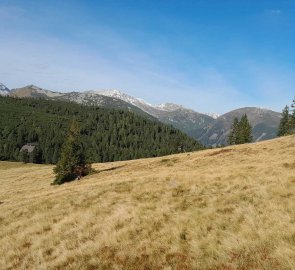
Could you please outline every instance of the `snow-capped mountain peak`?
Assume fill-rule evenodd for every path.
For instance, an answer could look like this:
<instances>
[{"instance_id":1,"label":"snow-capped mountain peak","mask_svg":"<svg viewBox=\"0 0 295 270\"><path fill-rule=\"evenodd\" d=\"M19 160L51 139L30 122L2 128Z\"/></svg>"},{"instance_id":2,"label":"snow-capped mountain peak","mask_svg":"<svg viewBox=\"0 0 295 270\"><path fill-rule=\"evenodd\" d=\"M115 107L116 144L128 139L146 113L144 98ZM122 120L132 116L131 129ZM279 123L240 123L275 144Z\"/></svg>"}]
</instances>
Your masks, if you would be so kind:
<instances>
[{"instance_id":1,"label":"snow-capped mountain peak","mask_svg":"<svg viewBox=\"0 0 295 270\"><path fill-rule=\"evenodd\" d=\"M220 115L216 113L203 113L205 114L213 118L213 119L217 119Z\"/></svg>"},{"instance_id":2,"label":"snow-capped mountain peak","mask_svg":"<svg viewBox=\"0 0 295 270\"><path fill-rule=\"evenodd\" d=\"M11 92L10 91L4 84L0 83L0 95L7 95Z\"/></svg>"},{"instance_id":3,"label":"snow-capped mountain peak","mask_svg":"<svg viewBox=\"0 0 295 270\"><path fill-rule=\"evenodd\" d=\"M93 91L88 91L88 93L98 94L101 95L115 98L120 99L131 104L136 106L143 105L151 106L152 105L148 103L142 99L134 97L124 93L119 90L115 89L111 90L107 90Z\"/></svg>"},{"instance_id":4,"label":"snow-capped mountain peak","mask_svg":"<svg viewBox=\"0 0 295 270\"><path fill-rule=\"evenodd\" d=\"M147 102L143 99L134 97L127 94L119 90L115 89L114 90L110 90L92 91L88 91L88 93L98 94L110 97L117 98L136 106L141 108L141 109L149 111L148 108L146 107L150 107L149 109L155 109L165 111L174 111L185 107L181 106L183 105L179 105L171 103L165 103L157 105L153 105Z\"/></svg>"},{"instance_id":5,"label":"snow-capped mountain peak","mask_svg":"<svg viewBox=\"0 0 295 270\"><path fill-rule=\"evenodd\" d=\"M176 104L172 103L161 103L163 104L156 105L153 107L160 110L169 111L175 111L179 109L182 109L185 108L181 105Z\"/></svg>"}]
</instances>

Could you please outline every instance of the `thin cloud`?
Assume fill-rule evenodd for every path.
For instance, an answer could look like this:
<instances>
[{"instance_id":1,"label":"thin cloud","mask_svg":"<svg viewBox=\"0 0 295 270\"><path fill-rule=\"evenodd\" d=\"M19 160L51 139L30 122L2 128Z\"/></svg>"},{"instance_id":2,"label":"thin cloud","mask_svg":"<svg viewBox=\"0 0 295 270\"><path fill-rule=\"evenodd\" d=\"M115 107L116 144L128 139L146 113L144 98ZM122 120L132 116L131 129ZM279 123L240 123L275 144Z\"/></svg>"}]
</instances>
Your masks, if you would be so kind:
<instances>
[{"instance_id":1,"label":"thin cloud","mask_svg":"<svg viewBox=\"0 0 295 270\"><path fill-rule=\"evenodd\" d=\"M269 13L276 15L278 15L282 14L282 11L279 9L271 9L273 10L269 10Z\"/></svg>"}]
</instances>

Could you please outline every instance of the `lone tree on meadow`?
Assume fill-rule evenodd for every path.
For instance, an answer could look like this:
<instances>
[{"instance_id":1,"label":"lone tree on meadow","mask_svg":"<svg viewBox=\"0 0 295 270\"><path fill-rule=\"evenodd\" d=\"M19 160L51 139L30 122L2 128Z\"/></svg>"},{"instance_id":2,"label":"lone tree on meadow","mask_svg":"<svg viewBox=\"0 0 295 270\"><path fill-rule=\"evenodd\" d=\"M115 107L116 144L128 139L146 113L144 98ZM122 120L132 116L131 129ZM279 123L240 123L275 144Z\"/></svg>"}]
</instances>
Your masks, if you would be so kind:
<instances>
[{"instance_id":1,"label":"lone tree on meadow","mask_svg":"<svg viewBox=\"0 0 295 270\"><path fill-rule=\"evenodd\" d=\"M243 115L240 121L235 117L232 124L231 131L228 137L228 143L231 145L248 143L252 142L253 139L252 134L252 128L249 122L246 114L244 115Z\"/></svg>"},{"instance_id":2,"label":"lone tree on meadow","mask_svg":"<svg viewBox=\"0 0 295 270\"><path fill-rule=\"evenodd\" d=\"M70 125L65 143L63 144L60 157L53 172L57 175L53 183L54 184L63 184L64 182L68 182L76 179L80 179L83 176L88 175L91 169L91 165L86 163L86 160L84 155L82 146L80 138L80 128L77 121L74 119Z\"/></svg>"}]
</instances>

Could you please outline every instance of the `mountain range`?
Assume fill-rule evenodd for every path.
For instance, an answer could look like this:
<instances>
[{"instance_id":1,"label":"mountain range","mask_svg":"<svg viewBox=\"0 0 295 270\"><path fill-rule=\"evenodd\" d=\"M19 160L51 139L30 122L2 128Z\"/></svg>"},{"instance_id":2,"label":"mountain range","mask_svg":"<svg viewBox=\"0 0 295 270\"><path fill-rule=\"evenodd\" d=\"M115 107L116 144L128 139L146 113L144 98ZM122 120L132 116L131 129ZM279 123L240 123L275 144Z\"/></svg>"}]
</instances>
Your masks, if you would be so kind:
<instances>
[{"instance_id":1,"label":"mountain range","mask_svg":"<svg viewBox=\"0 0 295 270\"><path fill-rule=\"evenodd\" d=\"M169 103L165 103L158 105L152 105L142 99L133 97L127 94L117 90L88 91L82 92L70 92L64 93L51 91L32 85L27 86L10 90L2 84L0 84L0 94L18 97L44 98L74 102L85 105L91 105L126 110L145 116L151 119L158 120L166 124L169 124L179 129L200 142L207 146L227 145L227 137L230 131L231 125L234 117L240 118L243 114L247 114L249 121L253 128L253 137L254 141L259 141L273 138L277 136L277 131L281 116L281 114L271 110L254 107L250 107L240 108L226 113L220 116L216 114L212 114L200 113L177 104Z\"/></svg>"}]
</instances>

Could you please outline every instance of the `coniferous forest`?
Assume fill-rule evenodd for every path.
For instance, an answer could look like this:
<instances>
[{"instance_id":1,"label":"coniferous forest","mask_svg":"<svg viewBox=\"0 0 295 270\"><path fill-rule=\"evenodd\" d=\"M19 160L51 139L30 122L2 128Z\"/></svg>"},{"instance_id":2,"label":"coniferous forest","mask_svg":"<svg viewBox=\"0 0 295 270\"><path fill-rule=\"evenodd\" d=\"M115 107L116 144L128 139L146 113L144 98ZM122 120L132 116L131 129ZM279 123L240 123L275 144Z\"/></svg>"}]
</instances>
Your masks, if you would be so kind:
<instances>
[{"instance_id":1,"label":"coniferous forest","mask_svg":"<svg viewBox=\"0 0 295 270\"><path fill-rule=\"evenodd\" d=\"M59 101L53 101L42 99L34 99L24 98L22 99L0 96L0 160L9 160L51 164L55 164L59 159L61 148L66 138L67 131L70 123L73 118L77 120L81 127L81 142L84 153L88 162L103 162L160 156L175 153L182 151L189 151L198 150L204 148L198 142L172 127L163 124L157 121L152 121L136 114L126 111L79 105L75 103ZM20 151L22 147L27 144L31 144L35 146L33 152Z\"/></svg>"}]
</instances>

